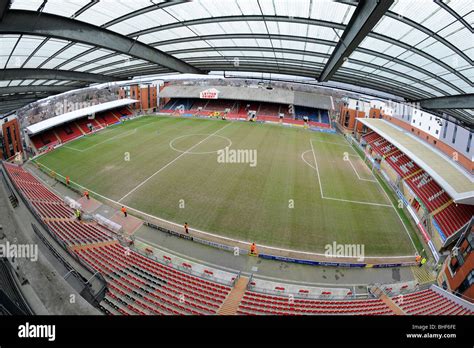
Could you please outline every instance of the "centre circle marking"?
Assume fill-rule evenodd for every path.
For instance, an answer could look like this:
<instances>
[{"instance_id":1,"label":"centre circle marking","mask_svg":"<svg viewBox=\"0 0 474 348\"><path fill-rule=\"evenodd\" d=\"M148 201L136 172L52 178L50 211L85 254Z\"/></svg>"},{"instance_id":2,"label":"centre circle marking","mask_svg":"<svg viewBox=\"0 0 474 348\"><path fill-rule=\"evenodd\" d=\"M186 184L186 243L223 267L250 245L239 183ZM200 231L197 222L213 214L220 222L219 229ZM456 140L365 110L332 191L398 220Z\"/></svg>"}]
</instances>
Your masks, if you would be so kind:
<instances>
[{"instance_id":1,"label":"centre circle marking","mask_svg":"<svg viewBox=\"0 0 474 348\"><path fill-rule=\"evenodd\" d=\"M200 155L205 154L209 154L216 153L220 150L222 150L223 149L218 149L214 151L199 152L189 151L182 150L175 147L174 146L174 142L178 140L186 137L195 136L208 136L221 138L227 141L228 145L223 148L232 146L232 141L228 138L220 135L214 134L187 134L189 135L185 135L172 139L169 144L170 148L178 152L183 153Z\"/></svg>"}]
</instances>

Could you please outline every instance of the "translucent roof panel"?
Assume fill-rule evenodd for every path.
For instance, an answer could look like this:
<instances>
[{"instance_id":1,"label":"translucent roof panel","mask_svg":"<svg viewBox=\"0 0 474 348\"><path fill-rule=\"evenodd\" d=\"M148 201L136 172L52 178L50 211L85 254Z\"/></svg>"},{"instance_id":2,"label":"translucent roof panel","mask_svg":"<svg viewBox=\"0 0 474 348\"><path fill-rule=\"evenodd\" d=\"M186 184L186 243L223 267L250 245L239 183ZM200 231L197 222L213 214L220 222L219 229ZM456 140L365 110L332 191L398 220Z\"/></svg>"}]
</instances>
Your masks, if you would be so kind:
<instances>
[{"instance_id":1,"label":"translucent roof panel","mask_svg":"<svg viewBox=\"0 0 474 348\"><path fill-rule=\"evenodd\" d=\"M57 69L129 77L161 71L166 72L175 71L153 58L154 54L128 53L135 44L130 39L166 53L192 66L211 71L259 71L284 73L317 78L339 42L356 11L357 1L302 0L201 0L178 2L151 0L105 0L101 1L81 0L15 0L10 10L41 11L43 15L52 14L96 26L98 33L106 35L106 30L125 38L117 52L105 39L98 48L86 36L76 43L56 36L54 32L48 35L32 31L25 34L0 34L0 68ZM337 80L373 88L378 86L385 91L390 88L401 96L414 99L419 97L471 93L474 86L474 51L472 25L474 18L472 2L468 0L444 0L440 1L412 0L395 0L389 9L353 51L348 60L334 75ZM39 81L26 77L21 86L35 85ZM45 80L42 84L72 84L75 82L63 80L52 82ZM240 63L237 67L233 59L238 59Z\"/></svg>"},{"instance_id":2,"label":"translucent roof panel","mask_svg":"<svg viewBox=\"0 0 474 348\"><path fill-rule=\"evenodd\" d=\"M107 28L109 29L125 35L153 27L158 26L169 24L175 22L175 19L170 15L164 11L157 8L156 10L145 13L131 18L109 27Z\"/></svg>"},{"instance_id":3,"label":"translucent roof panel","mask_svg":"<svg viewBox=\"0 0 474 348\"><path fill-rule=\"evenodd\" d=\"M19 38L18 36L10 35L2 35L0 38L0 67L3 69L6 65L10 58L10 56L17 43Z\"/></svg>"},{"instance_id":4,"label":"translucent roof panel","mask_svg":"<svg viewBox=\"0 0 474 348\"><path fill-rule=\"evenodd\" d=\"M186 37L197 36L191 30L185 27L181 27L172 29L141 35L138 40L147 44L156 43L162 41L183 38L181 37Z\"/></svg>"},{"instance_id":5,"label":"translucent roof panel","mask_svg":"<svg viewBox=\"0 0 474 348\"><path fill-rule=\"evenodd\" d=\"M67 46L71 42L57 39L35 38L22 38L20 42L18 47L23 47L23 54L19 51L15 50L14 55L19 57L22 63L22 67L27 68L37 68L48 59L56 53ZM60 60L58 63L62 61Z\"/></svg>"},{"instance_id":6,"label":"translucent roof panel","mask_svg":"<svg viewBox=\"0 0 474 348\"><path fill-rule=\"evenodd\" d=\"M96 3L91 7L76 17L78 20L86 22L94 25L101 26L113 20L129 13L137 10L151 5L150 1L143 0L125 1L112 1L108 0L106 1L100 1ZM88 2L86 0L85 6Z\"/></svg>"},{"instance_id":7,"label":"translucent roof panel","mask_svg":"<svg viewBox=\"0 0 474 348\"><path fill-rule=\"evenodd\" d=\"M335 22L340 23L347 24L349 21L356 7L351 6L341 3L329 1L317 1L313 2L312 9L310 15L311 18L323 20L328 20L328 18Z\"/></svg>"},{"instance_id":8,"label":"translucent roof panel","mask_svg":"<svg viewBox=\"0 0 474 348\"><path fill-rule=\"evenodd\" d=\"M18 0L14 1L10 9L26 10L35 11L40 7L43 2L43 0Z\"/></svg>"}]
</instances>

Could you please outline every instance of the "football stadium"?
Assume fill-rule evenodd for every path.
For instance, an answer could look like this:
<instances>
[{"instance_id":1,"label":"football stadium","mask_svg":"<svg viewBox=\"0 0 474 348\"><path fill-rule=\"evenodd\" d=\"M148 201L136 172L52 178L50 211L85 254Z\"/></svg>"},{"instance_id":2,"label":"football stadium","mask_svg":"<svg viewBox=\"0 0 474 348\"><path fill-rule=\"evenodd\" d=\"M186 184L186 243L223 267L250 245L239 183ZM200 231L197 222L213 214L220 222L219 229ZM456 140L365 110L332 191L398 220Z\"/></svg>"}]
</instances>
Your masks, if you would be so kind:
<instances>
[{"instance_id":1,"label":"football stadium","mask_svg":"<svg viewBox=\"0 0 474 348\"><path fill-rule=\"evenodd\" d=\"M336 318L359 316L440 316L465 323L474 315L474 83L473 6L470 0L338 0L199 0L195 1L121 0L0 0L0 176L0 313L9 316L129 316L292 316ZM34 337L34 328L18 328L18 337ZM449 329L438 333L449 343Z\"/></svg>"}]
</instances>

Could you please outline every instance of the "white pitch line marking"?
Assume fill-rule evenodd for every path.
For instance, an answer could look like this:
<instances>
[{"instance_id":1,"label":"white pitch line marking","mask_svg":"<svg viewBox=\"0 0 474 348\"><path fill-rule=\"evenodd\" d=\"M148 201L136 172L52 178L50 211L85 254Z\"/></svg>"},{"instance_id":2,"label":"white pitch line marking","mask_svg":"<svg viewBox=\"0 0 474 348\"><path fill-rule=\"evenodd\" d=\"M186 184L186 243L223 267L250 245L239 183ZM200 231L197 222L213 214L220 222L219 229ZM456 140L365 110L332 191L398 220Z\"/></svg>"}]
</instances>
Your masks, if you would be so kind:
<instances>
[{"instance_id":1,"label":"white pitch line marking","mask_svg":"<svg viewBox=\"0 0 474 348\"><path fill-rule=\"evenodd\" d=\"M376 179L377 182L381 189L384 193L387 199L391 204L391 206L395 211L405 230L410 240L415 251L418 251L412 238L406 226L397 209L390 198L387 193L382 186L378 180ZM346 139L347 142L349 143L350 142ZM351 144L350 146L353 148L353 147ZM353 149L354 151L356 150L354 149Z\"/></svg>"},{"instance_id":2,"label":"white pitch line marking","mask_svg":"<svg viewBox=\"0 0 474 348\"><path fill-rule=\"evenodd\" d=\"M122 136L124 137L129 135L132 134L136 133L136 129L132 130L119 134L113 137L98 143L84 149L80 150L81 149L77 149L67 146L63 146L66 148L76 151L81 152L85 152L100 145L110 141L121 137Z\"/></svg>"},{"instance_id":3,"label":"white pitch line marking","mask_svg":"<svg viewBox=\"0 0 474 348\"><path fill-rule=\"evenodd\" d=\"M351 200L341 199L337 198L325 197L323 193L321 181L320 176L319 169L314 149L311 138L310 140L311 150L313 153L315 163L316 167L315 168L318 176L318 180L320 187L321 194L321 198L323 199L353 203L368 205L387 207L393 207L393 205L384 204L380 203L367 202ZM349 145L347 145L351 147L353 146Z\"/></svg>"},{"instance_id":4,"label":"white pitch line marking","mask_svg":"<svg viewBox=\"0 0 474 348\"><path fill-rule=\"evenodd\" d=\"M178 228L182 229L182 225L172 221L157 217L139 210L135 208L125 205L122 206L126 207L129 211L133 211L138 213L149 218L155 219L160 221L174 226ZM232 242L245 244L249 246L251 245L251 242L239 240L232 238L203 231L196 228L192 228L191 231L196 231L202 234L223 239ZM273 250L289 252L296 252L307 255L326 255L322 253L318 253L282 248L274 247L266 245L258 244L262 247L267 248ZM102 195L75 182L71 181L71 183L76 185L81 188L88 191L98 197L100 197L107 201L111 202L115 204L119 204L119 202L111 199ZM365 256L365 260L366 259L394 258L399 259L412 257L412 255L407 255L405 256ZM38 176L34 175L46 184L46 186L56 192L59 197L63 196L60 194ZM53 170L40 163L37 163L50 172ZM65 177L59 173L55 174L65 179Z\"/></svg>"},{"instance_id":5,"label":"white pitch line marking","mask_svg":"<svg viewBox=\"0 0 474 348\"><path fill-rule=\"evenodd\" d=\"M372 182L376 182L376 180L374 179L367 179L361 178L352 162L351 161L349 157L348 160L347 160L353 169L357 176L359 180L364 181Z\"/></svg>"},{"instance_id":6,"label":"white pitch line marking","mask_svg":"<svg viewBox=\"0 0 474 348\"><path fill-rule=\"evenodd\" d=\"M62 146L71 150L72 150L80 152L85 152L95 147L115 139L127 136L133 134L135 134L138 129L148 125L151 123L147 123L128 131L116 135L110 138L98 143L84 149L80 150L81 149L77 149L67 146ZM98 133L101 134L105 134L102 132ZM112 131L112 130L113 129L109 130Z\"/></svg>"},{"instance_id":7,"label":"white pitch line marking","mask_svg":"<svg viewBox=\"0 0 474 348\"><path fill-rule=\"evenodd\" d=\"M376 206L387 207L392 207L392 205L385 204L379 203L367 202L350 200L335 198L327 197L323 197L323 199L338 201L346 202L351 203L355 203L359 204Z\"/></svg>"},{"instance_id":8,"label":"white pitch line marking","mask_svg":"<svg viewBox=\"0 0 474 348\"><path fill-rule=\"evenodd\" d=\"M337 145L348 147L349 145L349 147L352 145L341 143L332 142L317 140L313 139L312 141L320 142L321 143L325 143Z\"/></svg>"},{"instance_id":9,"label":"white pitch line marking","mask_svg":"<svg viewBox=\"0 0 474 348\"><path fill-rule=\"evenodd\" d=\"M65 148L79 152L84 152L84 150L80 150L72 147L67 146L63 146L63 148Z\"/></svg>"},{"instance_id":10,"label":"white pitch line marking","mask_svg":"<svg viewBox=\"0 0 474 348\"><path fill-rule=\"evenodd\" d=\"M315 153L313 145L311 139L310 140L311 150L313 154L315 166L315 168L317 172L318 179L320 188L321 198L324 198L322 186L320 176L319 169Z\"/></svg>"},{"instance_id":11,"label":"white pitch line marking","mask_svg":"<svg viewBox=\"0 0 474 348\"><path fill-rule=\"evenodd\" d=\"M312 151L310 150L308 150L304 152L301 155L301 159L309 166L314 169L316 169L316 167L309 163L304 157L304 155L307 153Z\"/></svg>"},{"instance_id":12,"label":"white pitch line marking","mask_svg":"<svg viewBox=\"0 0 474 348\"><path fill-rule=\"evenodd\" d=\"M208 136L185 151L176 157L176 158L169 162L149 177L143 181L130 191L117 201L120 202L138 189L151 179L169 166L175 162L180 158L185 155L199 145L214 135L215 135L220 131L232 124L233 123L230 123L225 126L219 129L213 133L208 135Z\"/></svg>"}]
</instances>

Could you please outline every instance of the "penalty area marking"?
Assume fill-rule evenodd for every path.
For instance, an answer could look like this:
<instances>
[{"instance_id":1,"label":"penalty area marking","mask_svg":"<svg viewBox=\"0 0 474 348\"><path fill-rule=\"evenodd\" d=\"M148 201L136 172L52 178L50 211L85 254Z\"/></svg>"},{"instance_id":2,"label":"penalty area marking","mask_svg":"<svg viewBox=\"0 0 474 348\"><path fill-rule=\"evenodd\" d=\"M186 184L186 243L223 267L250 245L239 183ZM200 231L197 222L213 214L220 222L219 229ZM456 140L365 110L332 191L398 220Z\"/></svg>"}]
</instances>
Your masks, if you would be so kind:
<instances>
[{"instance_id":1,"label":"penalty area marking","mask_svg":"<svg viewBox=\"0 0 474 348\"><path fill-rule=\"evenodd\" d=\"M202 234L216 238L220 238L227 241L235 243L241 243L250 246L252 242L244 241L208 232L203 231L196 228L192 228L191 231L195 231ZM174 226L178 228L182 229L182 225L172 221L157 217L134 208L123 204L120 204L127 208L128 210L137 212L138 213L149 218L152 218L160 221ZM275 247L262 244L259 244L259 246L273 250L279 251L290 252L295 252L307 255L325 256L325 253L317 253L313 252L290 249ZM111 199L98 193L79 184L72 181L70 182L88 191L98 197L100 197L107 201L117 204L120 202ZM399 256L388 256L365 256L364 259L376 259L391 258L395 259L410 258L413 256L411 255ZM38 176L34 175L48 187L52 188L50 185ZM53 170L40 163L37 163L50 172ZM65 177L59 173L55 173L63 178ZM33 173L28 167L27 170L33 174ZM63 197L57 191L58 196Z\"/></svg>"},{"instance_id":2,"label":"penalty area marking","mask_svg":"<svg viewBox=\"0 0 474 348\"><path fill-rule=\"evenodd\" d=\"M193 149L214 135L227 127L233 123L230 123L219 129L218 130L211 134L210 134L199 142L192 146L187 150L176 157L176 158L169 162L154 173L146 179L144 180L140 183L134 188L118 200L119 203L142 186L151 179L169 166L175 162L183 156L187 154Z\"/></svg>"},{"instance_id":3,"label":"penalty area marking","mask_svg":"<svg viewBox=\"0 0 474 348\"><path fill-rule=\"evenodd\" d=\"M347 160L353 169L357 176L359 180L363 181L374 182L375 184L376 180L374 179L367 179L361 178L355 167L349 157Z\"/></svg>"},{"instance_id":4,"label":"penalty area marking","mask_svg":"<svg viewBox=\"0 0 474 348\"><path fill-rule=\"evenodd\" d=\"M186 137L195 136L209 136L210 134L203 134L200 133L196 134L191 134L180 136L171 140L169 143L170 148L178 152L183 153L200 155L207 154L217 153L220 149L214 151L200 152L195 152L183 150L177 149L179 148L174 147L174 142L178 140ZM219 135L215 134L211 134L211 136L214 137L218 137L223 139L227 141L228 143L227 147L231 147L232 146L232 142L229 138Z\"/></svg>"},{"instance_id":5,"label":"penalty area marking","mask_svg":"<svg viewBox=\"0 0 474 348\"><path fill-rule=\"evenodd\" d=\"M382 184L376 178L376 181L385 195L387 199L391 204L391 206L395 211L405 230L410 240L415 251L418 252L418 251L405 223L402 218L398 210L393 203L388 194L382 186ZM347 139L348 138L345 138L348 143L355 152L357 153L354 148L352 144L351 145ZM361 154L358 154L360 159L362 159L360 155ZM375 179L375 174L374 177Z\"/></svg>"},{"instance_id":6,"label":"penalty area marking","mask_svg":"<svg viewBox=\"0 0 474 348\"><path fill-rule=\"evenodd\" d=\"M149 125L148 123L143 125L142 125L131 130L123 133L117 134L117 135L98 143L86 148L81 150L68 146L62 146L65 148L79 152L85 152L100 145L115 139L128 136L128 135L135 134L139 128ZM105 134L101 132L99 133L95 133L98 134Z\"/></svg>"},{"instance_id":7,"label":"penalty area marking","mask_svg":"<svg viewBox=\"0 0 474 348\"><path fill-rule=\"evenodd\" d=\"M304 157L304 155L307 153L312 151L310 150L306 150L308 151L303 152L301 155L302 160L309 166L314 169L316 170L316 167L309 163Z\"/></svg>"},{"instance_id":8,"label":"penalty area marking","mask_svg":"<svg viewBox=\"0 0 474 348\"><path fill-rule=\"evenodd\" d=\"M326 141L318 140L313 139L312 141L323 143L326 143L336 145L348 147L351 147L351 145L343 143L331 142Z\"/></svg>"},{"instance_id":9,"label":"penalty area marking","mask_svg":"<svg viewBox=\"0 0 474 348\"><path fill-rule=\"evenodd\" d=\"M319 170L318 164L316 156L312 142L311 138L309 141L311 146L311 150L313 153L315 167L311 166L312 168L316 170L319 184L320 188L321 198L323 199L353 203L367 205L386 207L391 207L392 209L393 205L378 203L359 201L342 199L329 197L324 196L321 180Z\"/></svg>"}]
</instances>

